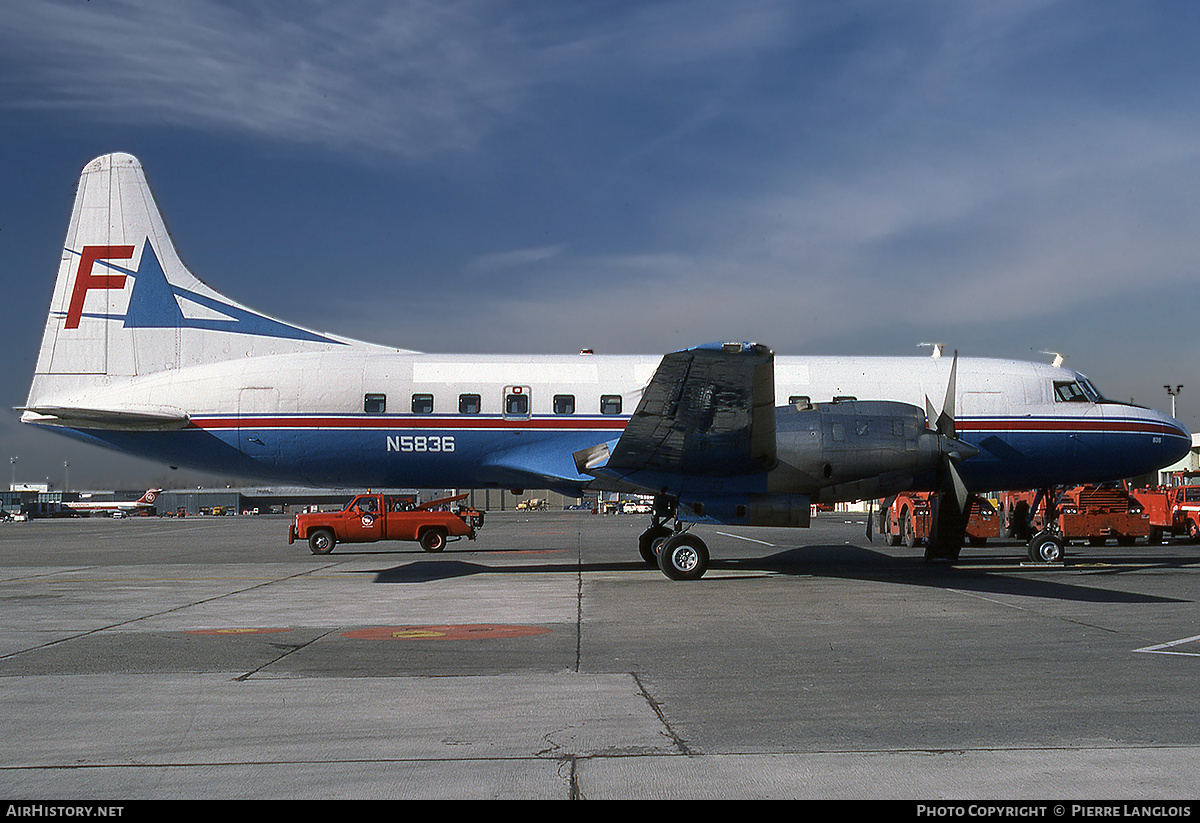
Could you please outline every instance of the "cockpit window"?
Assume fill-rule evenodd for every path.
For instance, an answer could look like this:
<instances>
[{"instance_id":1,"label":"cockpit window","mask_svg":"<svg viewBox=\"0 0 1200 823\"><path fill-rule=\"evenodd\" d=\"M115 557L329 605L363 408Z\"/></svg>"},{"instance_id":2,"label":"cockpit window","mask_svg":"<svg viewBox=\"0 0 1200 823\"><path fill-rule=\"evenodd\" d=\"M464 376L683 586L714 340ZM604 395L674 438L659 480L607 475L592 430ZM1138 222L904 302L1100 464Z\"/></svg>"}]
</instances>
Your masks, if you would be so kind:
<instances>
[{"instance_id":1,"label":"cockpit window","mask_svg":"<svg viewBox=\"0 0 1200 823\"><path fill-rule=\"evenodd\" d=\"M1091 402L1091 399L1080 384L1075 381L1055 381L1054 386L1055 398L1056 402Z\"/></svg>"},{"instance_id":2,"label":"cockpit window","mask_svg":"<svg viewBox=\"0 0 1200 823\"><path fill-rule=\"evenodd\" d=\"M1082 375L1079 375L1079 383L1085 392L1093 402L1099 403L1105 401L1104 397L1089 379Z\"/></svg>"}]
</instances>

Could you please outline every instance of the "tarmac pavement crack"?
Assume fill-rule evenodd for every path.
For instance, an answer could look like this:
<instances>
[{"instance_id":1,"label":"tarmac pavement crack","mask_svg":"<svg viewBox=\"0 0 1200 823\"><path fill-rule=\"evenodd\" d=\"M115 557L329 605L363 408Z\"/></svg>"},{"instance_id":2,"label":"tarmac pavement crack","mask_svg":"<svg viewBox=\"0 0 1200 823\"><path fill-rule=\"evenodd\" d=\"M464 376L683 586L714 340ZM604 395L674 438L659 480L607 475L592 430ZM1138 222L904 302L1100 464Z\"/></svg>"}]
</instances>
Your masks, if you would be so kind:
<instances>
[{"instance_id":1,"label":"tarmac pavement crack","mask_svg":"<svg viewBox=\"0 0 1200 823\"><path fill-rule=\"evenodd\" d=\"M26 648L0 655L0 660L12 659L21 655L54 647L72 641L135 624L141 621L156 618L242 594L290 580L304 577L341 564L330 563L322 566L237 589L146 614L100 626Z\"/></svg>"},{"instance_id":2,"label":"tarmac pavement crack","mask_svg":"<svg viewBox=\"0 0 1200 823\"><path fill-rule=\"evenodd\" d=\"M685 740L677 734L666 717L661 705L649 692L636 672L629 672L630 675L643 698L657 717L667 735L671 740L673 745L681 755L690 755L696 754L688 746Z\"/></svg>"},{"instance_id":3,"label":"tarmac pavement crack","mask_svg":"<svg viewBox=\"0 0 1200 823\"><path fill-rule=\"evenodd\" d=\"M577 603L576 626L576 636L574 670L577 674L580 670L582 653L583 609L583 542L582 525L577 532L577 588L576 597Z\"/></svg>"},{"instance_id":4,"label":"tarmac pavement crack","mask_svg":"<svg viewBox=\"0 0 1200 823\"><path fill-rule=\"evenodd\" d=\"M274 648L281 649L282 653L273 659L233 679L233 682L244 682L259 673L281 661L290 655L305 648L337 631L337 628L333 628L303 643L293 644L271 644Z\"/></svg>"},{"instance_id":5,"label":"tarmac pavement crack","mask_svg":"<svg viewBox=\"0 0 1200 823\"><path fill-rule=\"evenodd\" d=\"M960 595L973 598L1006 608L1049 619L1051 616L1044 612L994 597L985 596L981 594L960 589L946 589ZM1058 616L1052 619L1071 624L1112 634L1121 634L1118 629L1072 618Z\"/></svg>"}]
</instances>

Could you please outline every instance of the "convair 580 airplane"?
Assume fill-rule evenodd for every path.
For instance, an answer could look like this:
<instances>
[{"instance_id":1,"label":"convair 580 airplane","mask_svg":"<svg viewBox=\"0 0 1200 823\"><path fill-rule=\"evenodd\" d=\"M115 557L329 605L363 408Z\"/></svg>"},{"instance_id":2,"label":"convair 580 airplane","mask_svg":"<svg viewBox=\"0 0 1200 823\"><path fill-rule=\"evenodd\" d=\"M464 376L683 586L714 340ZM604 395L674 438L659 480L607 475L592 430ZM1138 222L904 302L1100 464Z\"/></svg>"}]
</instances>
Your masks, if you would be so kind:
<instances>
[{"instance_id":1,"label":"convair 580 airplane","mask_svg":"<svg viewBox=\"0 0 1200 823\"><path fill-rule=\"evenodd\" d=\"M589 488L654 494L655 516L640 541L641 555L675 579L700 577L708 564L707 548L683 523L807 526L811 503L883 498L904 490L938 490L942 506L930 556L957 557L970 493L1104 481L1146 473L1181 458L1190 448L1190 434L1178 421L1154 411L1106 400L1084 376L1064 368L1015 361L949 358L783 358L753 343L718 343L661 356L476 356L420 354L301 328L239 305L204 285L181 263L137 160L127 154L98 157L83 169L37 366L22 420L91 442L175 465L313 485L472 488L547 488L580 495Z\"/></svg>"}]
</instances>

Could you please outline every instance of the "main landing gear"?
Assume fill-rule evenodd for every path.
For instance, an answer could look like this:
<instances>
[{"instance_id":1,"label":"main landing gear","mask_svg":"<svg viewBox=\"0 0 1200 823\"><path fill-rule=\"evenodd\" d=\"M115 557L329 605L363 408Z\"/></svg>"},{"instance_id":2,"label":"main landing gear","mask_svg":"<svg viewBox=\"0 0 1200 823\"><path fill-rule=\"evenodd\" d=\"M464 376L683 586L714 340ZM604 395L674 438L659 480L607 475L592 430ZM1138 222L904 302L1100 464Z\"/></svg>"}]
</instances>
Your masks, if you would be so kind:
<instances>
[{"instance_id":1,"label":"main landing gear","mask_svg":"<svg viewBox=\"0 0 1200 823\"><path fill-rule=\"evenodd\" d=\"M661 495L655 499L651 526L639 536L639 552L643 560L650 566L656 566L669 578L675 580L696 580L703 576L709 566L709 554L707 546L701 538L683 531L676 517L677 501ZM675 528L665 524L675 519Z\"/></svg>"}]
</instances>

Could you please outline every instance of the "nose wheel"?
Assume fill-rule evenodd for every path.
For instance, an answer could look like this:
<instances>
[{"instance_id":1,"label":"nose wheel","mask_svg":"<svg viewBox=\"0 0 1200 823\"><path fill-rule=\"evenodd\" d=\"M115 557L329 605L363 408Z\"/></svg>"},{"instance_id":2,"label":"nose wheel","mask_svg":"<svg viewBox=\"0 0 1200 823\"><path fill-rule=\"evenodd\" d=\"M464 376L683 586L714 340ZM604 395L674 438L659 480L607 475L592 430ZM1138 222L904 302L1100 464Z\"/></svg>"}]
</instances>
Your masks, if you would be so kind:
<instances>
[{"instance_id":1,"label":"nose wheel","mask_svg":"<svg viewBox=\"0 0 1200 823\"><path fill-rule=\"evenodd\" d=\"M1041 531L1028 543L1028 557L1032 562L1055 563L1061 562L1065 555L1065 544L1062 536L1050 531Z\"/></svg>"}]
</instances>

